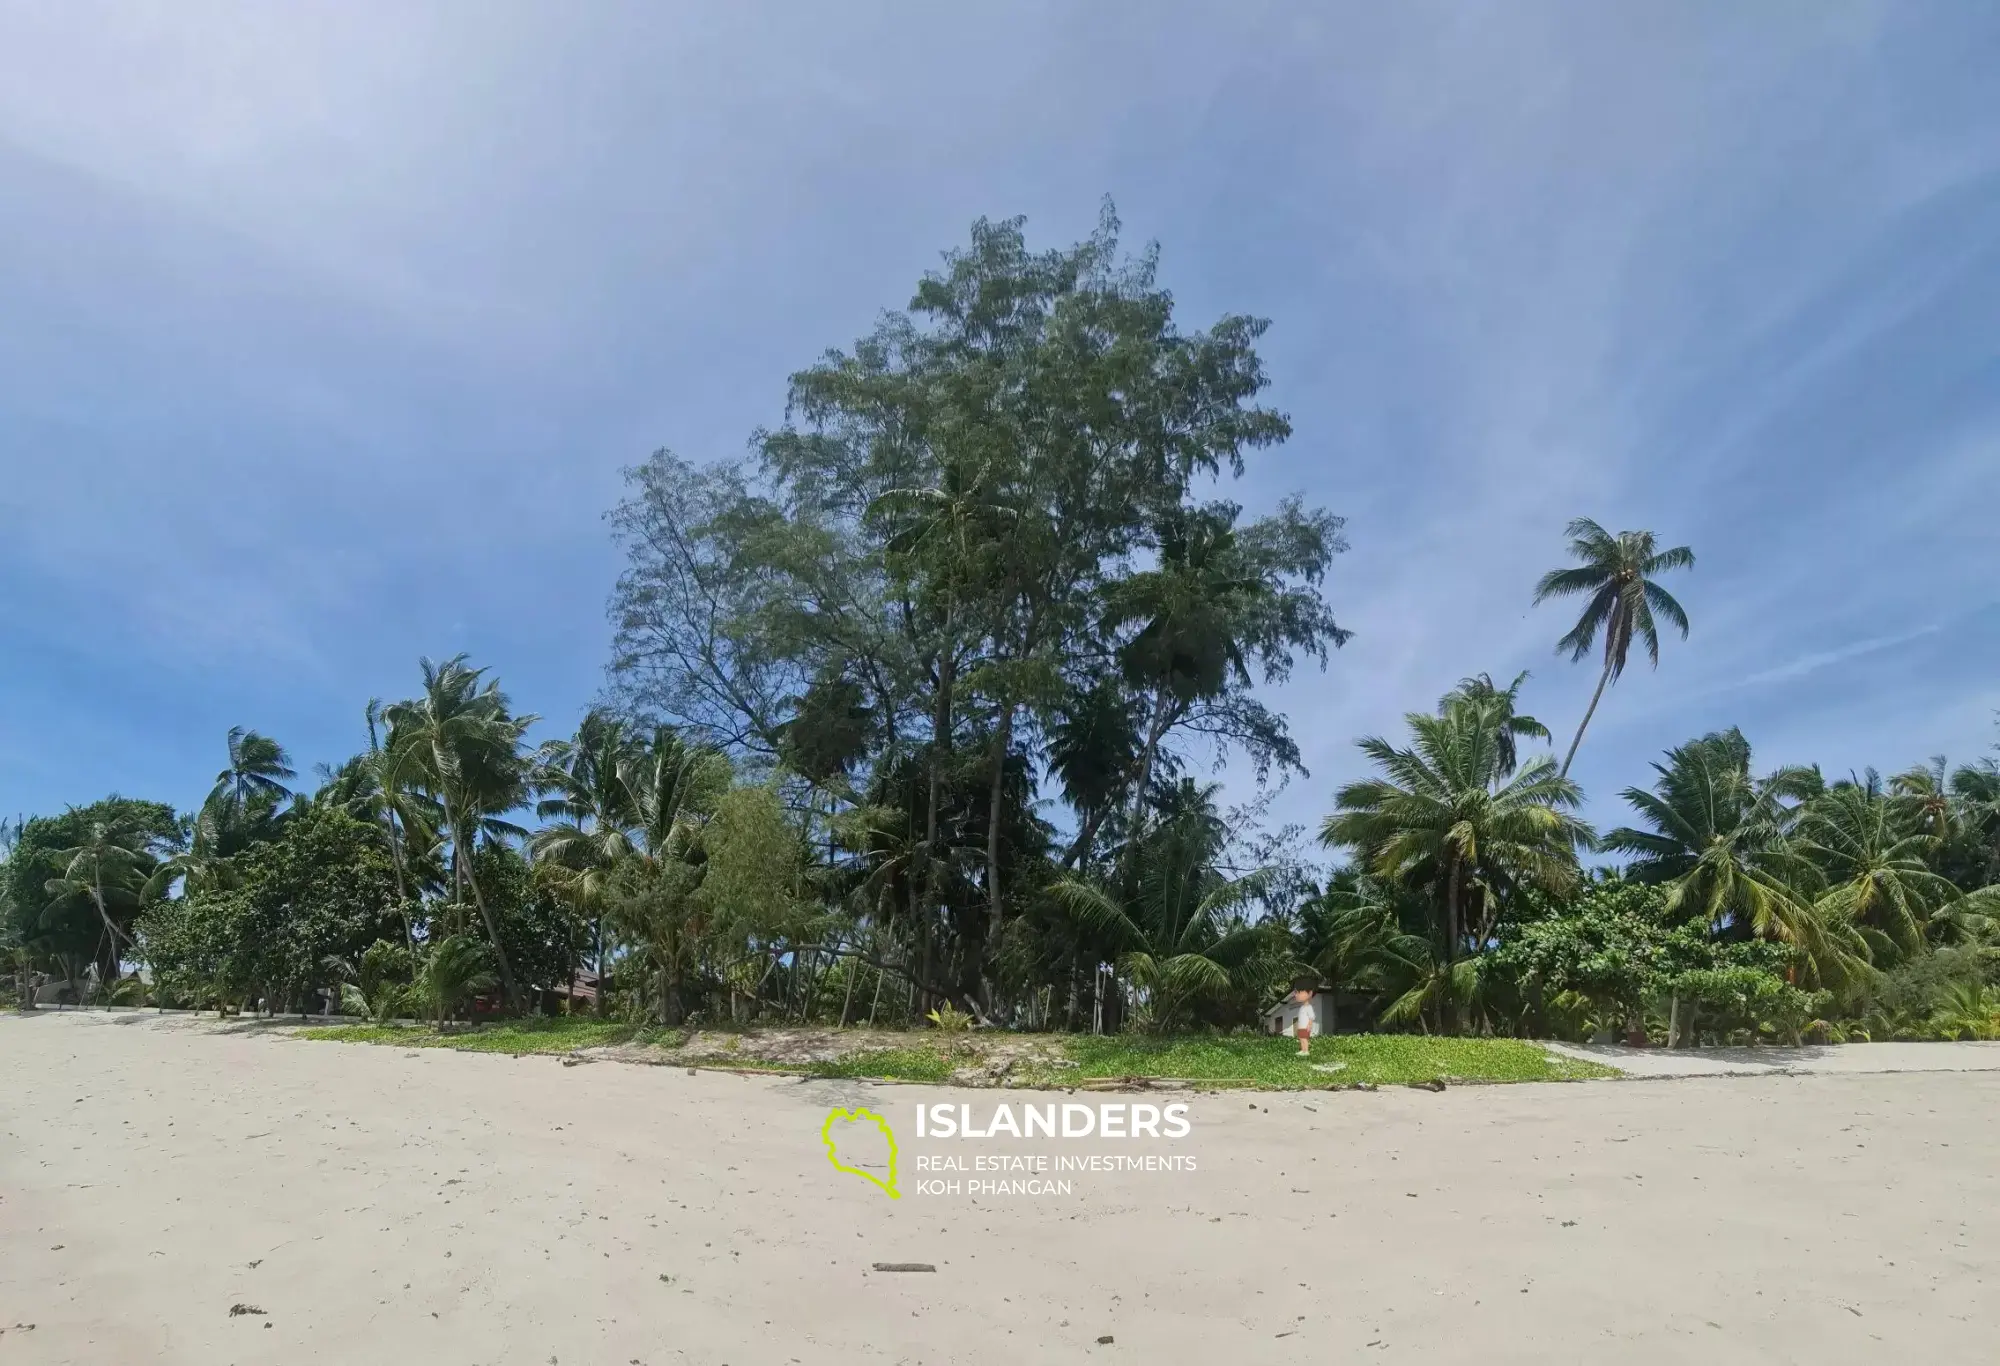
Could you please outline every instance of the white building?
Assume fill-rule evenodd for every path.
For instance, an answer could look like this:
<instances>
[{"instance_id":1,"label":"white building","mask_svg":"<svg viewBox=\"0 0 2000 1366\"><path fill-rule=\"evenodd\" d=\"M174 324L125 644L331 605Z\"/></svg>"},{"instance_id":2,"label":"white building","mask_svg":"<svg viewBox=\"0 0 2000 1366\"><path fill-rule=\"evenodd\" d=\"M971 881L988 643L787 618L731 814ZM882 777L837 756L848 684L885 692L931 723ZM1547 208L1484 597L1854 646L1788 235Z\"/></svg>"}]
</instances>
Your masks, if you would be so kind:
<instances>
[{"instance_id":1,"label":"white building","mask_svg":"<svg viewBox=\"0 0 2000 1366\"><path fill-rule=\"evenodd\" d=\"M1300 1004L1292 993L1265 1011L1262 1018L1263 1026L1267 1033L1292 1037L1296 1035ZM1314 993L1312 1000L1314 1020L1311 1030L1313 1037L1321 1034L1331 1022L1333 1009L1332 993L1322 990Z\"/></svg>"}]
</instances>

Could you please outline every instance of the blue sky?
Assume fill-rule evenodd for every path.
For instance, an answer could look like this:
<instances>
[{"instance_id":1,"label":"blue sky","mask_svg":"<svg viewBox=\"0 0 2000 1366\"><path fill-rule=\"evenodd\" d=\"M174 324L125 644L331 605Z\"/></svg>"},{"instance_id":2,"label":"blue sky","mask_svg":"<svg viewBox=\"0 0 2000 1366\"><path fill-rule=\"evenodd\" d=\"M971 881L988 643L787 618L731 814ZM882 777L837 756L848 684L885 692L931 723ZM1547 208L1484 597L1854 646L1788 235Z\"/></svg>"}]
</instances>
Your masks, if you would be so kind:
<instances>
[{"instance_id":1,"label":"blue sky","mask_svg":"<svg viewBox=\"0 0 2000 1366\"><path fill-rule=\"evenodd\" d=\"M238 723L278 736L306 769L359 747L363 701L414 690L417 658L468 651L553 729L571 725L600 685L616 556L602 522L625 466L661 445L698 459L739 454L752 427L779 419L787 373L860 334L983 215L1025 214L1037 243L1075 241L1112 194L1134 245L1156 238L1187 325L1242 310L1274 319L1263 352L1297 436L1241 489L1256 508L1295 488L1348 517L1351 543L1327 589L1354 642L1280 693L1313 773L1279 799L1281 817L1317 821L1335 784L1359 772L1353 737L1388 730L1466 672L1533 669L1527 704L1566 737L1595 678L1551 653L1568 618L1528 601L1575 514L1693 544L1700 564L1674 583L1695 630L1610 691L1576 767L1601 822L1660 749L1711 728L1740 723L1765 763L1817 761L1834 771L1988 752L2000 687L2000 9L1960 3L1580 4L904 4L118 3L0 1L0 811L48 811L115 790L193 805Z\"/></svg>"}]
</instances>

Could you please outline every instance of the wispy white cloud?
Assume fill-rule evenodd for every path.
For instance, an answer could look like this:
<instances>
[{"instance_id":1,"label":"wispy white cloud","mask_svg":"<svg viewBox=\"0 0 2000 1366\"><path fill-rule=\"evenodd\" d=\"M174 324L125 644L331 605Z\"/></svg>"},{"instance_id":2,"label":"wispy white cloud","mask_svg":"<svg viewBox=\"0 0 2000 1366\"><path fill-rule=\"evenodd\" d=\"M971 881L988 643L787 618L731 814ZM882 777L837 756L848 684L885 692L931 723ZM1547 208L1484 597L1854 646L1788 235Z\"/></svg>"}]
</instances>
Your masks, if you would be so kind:
<instances>
[{"instance_id":1,"label":"wispy white cloud","mask_svg":"<svg viewBox=\"0 0 2000 1366\"><path fill-rule=\"evenodd\" d=\"M1778 666L1751 675L1732 686L1747 687L1790 681L1801 678L1827 667L1936 634L1940 628L1934 624L1912 631L1850 642L1836 647L1800 655Z\"/></svg>"}]
</instances>

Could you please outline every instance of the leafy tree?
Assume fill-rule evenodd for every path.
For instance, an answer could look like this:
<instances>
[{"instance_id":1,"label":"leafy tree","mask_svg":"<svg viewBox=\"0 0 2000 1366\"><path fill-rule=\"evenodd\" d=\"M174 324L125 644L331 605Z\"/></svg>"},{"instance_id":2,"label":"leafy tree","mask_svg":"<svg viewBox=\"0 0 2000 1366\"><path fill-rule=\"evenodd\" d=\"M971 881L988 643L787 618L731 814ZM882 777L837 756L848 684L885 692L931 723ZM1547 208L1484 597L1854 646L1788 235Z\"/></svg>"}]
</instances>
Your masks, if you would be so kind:
<instances>
[{"instance_id":1,"label":"leafy tree","mask_svg":"<svg viewBox=\"0 0 2000 1366\"><path fill-rule=\"evenodd\" d=\"M1693 936L1676 931L1659 887L1600 876L1582 887L1574 899L1558 904L1552 912L1508 927L1490 961L1491 970L1514 979L1534 1025L1546 1025L1552 1003L1569 994L1591 1002L1601 1023L1638 1019L1650 998L1677 972L1708 966L1698 932Z\"/></svg>"},{"instance_id":2,"label":"leafy tree","mask_svg":"<svg viewBox=\"0 0 2000 1366\"><path fill-rule=\"evenodd\" d=\"M1657 551L1654 532L1626 530L1615 537L1587 517L1569 523L1570 552L1580 565L1548 572L1537 585L1535 603L1554 597L1588 595L1583 614L1558 644L1558 652L1568 651L1573 663L1589 655L1601 630L1603 637L1603 669L1589 705L1559 771L1565 777L1607 684L1623 674L1634 637L1644 642L1651 663L1658 665L1658 638L1655 611L1686 636L1690 627L1684 609L1653 577L1669 570L1692 567L1695 557L1687 545Z\"/></svg>"},{"instance_id":3,"label":"leafy tree","mask_svg":"<svg viewBox=\"0 0 2000 1366\"><path fill-rule=\"evenodd\" d=\"M1040 784L1058 762L1077 831L1063 863L1077 869L1108 853L1107 829L1143 826L1187 740L1240 748L1260 766L1297 767L1296 745L1251 692L1253 670L1268 681L1340 640L1317 587L1340 543L1338 520L1289 500L1272 516L1245 522L1230 504L1197 502L1196 485L1244 470L1246 456L1289 435L1287 419L1256 401L1267 380L1254 348L1265 324L1235 315L1194 334L1178 328L1153 255L1123 259L1109 210L1097 234L1067 250L1030 252L1018 221L986 223L870 335L794 376L785 424L760 434L757 468L695 468L662 453L631 475L632 495L612 516L630 560L614 598L616 691L635 713L680 724L760 774L779 758L820 793L821 819L852 834L844 885L861 889L879 928L906 942L926 980L933 965L994 1008L1007 923L1041 904L1049 832L1033 811ZM1131 717L1126 739L1102 725Z\"/></svg>"},{"instance_id":4,"label":"leafy tree","mask_svg":"<svg viewBox=\"0 0 2000 1366\"><path fill-rule=\"evenodd\" d=\"M589 926L548 867L537 868L512 847L497 842L481 846L476 855L477 872L498 934L495 958L503 952L522 987L548 990L569 984L586 945Z\"/></svg>"},{"instance_id":5,"label":"leafy tree","mask_svg":"<svg viewBox=\"0 0 2000 1366\"><path fill-rule=\"evenodd\" d=\"M393 864L372 828L333 804L322 804L287 822L283 834L237 856L237 876L228 888L209 887L151 908L139 923L139 956L151 965L164 990L186 999L234 1004L257 994L273 1008L309 1008L319 988L337 986L346 974L338 965L355 962L378 938L399 933L399 907Z\"/></svg>"}]
</instances>

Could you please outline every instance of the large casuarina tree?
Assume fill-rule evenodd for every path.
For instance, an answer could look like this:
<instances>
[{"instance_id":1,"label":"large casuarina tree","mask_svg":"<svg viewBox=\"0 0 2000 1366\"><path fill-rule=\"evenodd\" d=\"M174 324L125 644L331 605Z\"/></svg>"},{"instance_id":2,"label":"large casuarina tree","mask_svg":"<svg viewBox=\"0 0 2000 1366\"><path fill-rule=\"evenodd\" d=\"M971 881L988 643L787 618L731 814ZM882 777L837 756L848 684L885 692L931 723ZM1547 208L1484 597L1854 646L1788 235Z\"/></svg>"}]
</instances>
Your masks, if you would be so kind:
<instances>
[{"instance_id":1,"label":"large casuarina tree","mask_svg":"<svg viewBox=\"0 0 2000 1366\"><path fill-rule=\"evenodd\" d=\"M1653 579L1665 571L1693 566L1694 554L1686 545L1660 551L1652 531L1623 531L1614 536L1591 519L1579 518L1568 524L1570 554L1581 563L1574 567L1551 571L1539 581L1534 599L1537 604L1552 597L1587 596L1583 612L1556 648L1576 662L1586 658L1602 633L1602 670L1590 703L1560 767L1565 777L1607 685L1623 673L1634 638L1643 642L1652 665L1657 666L1660 651L1655 612L1686 636L1690 627L1683 607Z\"/></svg>"},{"instance_id":2,"label":"large casuarina tree","mask_svg":"<svg viewBox=\"0 0 2000 1366\"><path fill-rule=\"evenodd\" d=\"M869 905L924 977L991 1007L1007 995L994 963L1060 868L1101 877L1143 828L1193 746L1228 748L1262 768L1302 768L1283 719L1259 704L1252 691L1343 640L1319 589L1341 542L1339 519L1292 499L1257 517L1211 495L1256 453L1291 436L1289 419L1258 401L1267 381L1256 349L1265 321L1227 314L1204 330L1184 331L1157 276L1157 252L1123 255L1109 206L1095 234L1067 249L1031 251L1020 221L986 222L871 333L793 376L784 422L760 434L756 466L696 468L663 453L632 474L633 495L612 516L631 559L614 597L614 690L626 708L722 748L751 772L780 764L815 792L799 802L840 837L869 880ZM1047 778L1070 809L1039 801Z\"/></svg>"}]
</instances>

